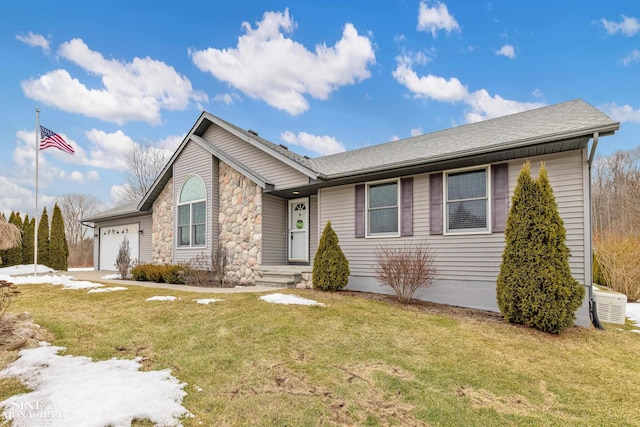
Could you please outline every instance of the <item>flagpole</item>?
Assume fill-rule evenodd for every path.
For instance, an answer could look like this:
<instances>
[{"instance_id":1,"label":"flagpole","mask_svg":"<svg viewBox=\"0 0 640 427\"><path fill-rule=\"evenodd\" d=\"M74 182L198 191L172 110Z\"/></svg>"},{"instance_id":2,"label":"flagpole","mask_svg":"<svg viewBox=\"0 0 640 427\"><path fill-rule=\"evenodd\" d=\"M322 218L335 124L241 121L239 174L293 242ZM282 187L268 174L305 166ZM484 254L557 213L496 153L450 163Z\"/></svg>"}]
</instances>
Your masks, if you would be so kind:
<instances>
[{"instance_id":1,"label":"flagpole","mask_svg":"<svg viewBox=\"0 0 640 427\"><path fill-rule=\"evenodd\" d=\"M39 118L39 109L40 108L36 107L36 148L35 146L36 154L35 167L36 171L35 190L35 217L34 244L34 276L38 275L37 274L38 254L38 190L38 177L39 172L38 170L40 141Z\"/></svg>"}]
</instances>

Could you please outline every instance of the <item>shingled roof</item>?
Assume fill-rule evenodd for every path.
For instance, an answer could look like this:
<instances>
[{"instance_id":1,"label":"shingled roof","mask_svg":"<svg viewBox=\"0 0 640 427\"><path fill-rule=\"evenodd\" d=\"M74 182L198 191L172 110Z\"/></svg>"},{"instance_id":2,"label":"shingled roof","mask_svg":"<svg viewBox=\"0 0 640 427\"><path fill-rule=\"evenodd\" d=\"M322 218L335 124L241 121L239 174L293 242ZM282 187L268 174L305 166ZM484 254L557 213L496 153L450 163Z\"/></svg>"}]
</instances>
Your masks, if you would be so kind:
<instances>
[{"instance_id":1,"label":"shingled roof","mask_svg":"<svg viewBox=\"0 0 640 427\"><path fill-rule=\"evenodd\" d=\"M619 128L619 124L597 109L582 100L578 99L562 103L449 129L327 156L311 159L310 164L318 173L323 175L328 179L393 168L433 162L461 157L526 146L552 141L587 136L599 131L601 135L612 133Z\"/></svg>"}]
</instances>

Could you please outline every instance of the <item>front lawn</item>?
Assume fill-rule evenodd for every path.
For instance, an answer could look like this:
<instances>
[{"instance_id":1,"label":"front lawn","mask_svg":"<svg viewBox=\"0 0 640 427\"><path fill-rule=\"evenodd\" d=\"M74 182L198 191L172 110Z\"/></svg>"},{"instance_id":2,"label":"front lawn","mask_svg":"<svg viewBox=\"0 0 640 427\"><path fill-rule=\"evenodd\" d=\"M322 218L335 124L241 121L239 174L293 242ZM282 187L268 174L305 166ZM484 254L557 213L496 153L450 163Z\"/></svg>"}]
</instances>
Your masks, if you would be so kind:
<instances>
[{"instance_id":1,"label":"front lawn","mask_svg":"<svg viewBox=\"0 0 640 427\"><path fill-rule=\"evenodd\" d=\"M175 377L188 384L183 405L196 416L182 421L185 426L216 425L314 426L319 425L436 425L452 426L557 425L639 425L637 397L640 393L640 335L608 327L606 332L574 328L556 336L473 316L438 314L345 294L293 290L289 292L324 303L325 307L272 304L258 299L258 294L214 294L225 301L202 305L191 301L204 295L136 287L121 292L89 293L85 290L65 290L49 285L23 285L11 312L30 311L35 321L55 334L54 345L67 347L67 353L100 359L145 357L144 368L151 370L170 368ZM15 380L1 380L0 400L22 390ZM153 295L172 295L182 298L177 301L144 301Z\"/></svg>"}]
</instances>

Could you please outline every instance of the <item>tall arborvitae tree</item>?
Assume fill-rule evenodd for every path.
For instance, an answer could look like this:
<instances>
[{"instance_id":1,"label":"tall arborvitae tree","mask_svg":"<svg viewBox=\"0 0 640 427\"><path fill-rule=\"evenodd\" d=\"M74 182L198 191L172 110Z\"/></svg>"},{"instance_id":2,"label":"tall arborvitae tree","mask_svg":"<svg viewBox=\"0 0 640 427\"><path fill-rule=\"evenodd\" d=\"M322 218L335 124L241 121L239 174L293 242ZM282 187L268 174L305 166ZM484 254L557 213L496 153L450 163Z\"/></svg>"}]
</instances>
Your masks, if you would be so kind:
<instances>
[{"instance_id":1,"label":"tall arborvitae tree","mask_svg":"<svg viewBox=\"0 0 640 427\"><path fill-rule=\"evenodd\" d=\"M62 270L66 271L68 268L68 259L69 251L65 233L64 221L63 220L60 208L56 203L53 211L51 225L51 230L49 244L49 262L48 266L56 270Z\"/></svg>"},{"instance_id":2,"label":"tall arborvitae tree","mask_svg":"<svg viewBox=\"0 0 640 427\"><path fill-rule=\"evenodd\" d=\"M24 221L23 226L22 258L22 264L27 265L33 263L34 247L34 236L35 218L29 218L29 215L27 214Z\"/></svg>"},{"instance_id":3,"label":"tall arborvitae tree","mask_svg":"<svg viewBox=\"0 0 640 427\"><path fill-rule=\"evenodd\" d=\"M45 207L41 216L40 220L38 224L38 237L37 246L38 260L38 264L42 265L49 266L49 223L47 211Z\"/></svg>"},{"instance_id":4,"label":"tall arborvitae tree","mask_svg":"<svg viewBox=\"0 0 640 427\"><path fill-rule=\"evenodd\" d=\"M19 245L7 250L5 264L5 266L9 266L18 265L22 263L22 249L21 245ZM19 212L11 215L10 223L16 226L22 233L23 223L21 216Z\"/></svg>"},{"instance_id":5,"label":"tall arborvitae tree","mask_svg":"<svg viewBox=\"0 0 640 427\"><path fill-rule=\"evenodd\" d=\"M330 220L323 230L319 243L314 260L312 275L313 287L320 290L335 291L342 289L347 285L349 278L350 272L348 260L340 247L338 237L331 226Z\"/></svg>"},{"instance_id":6,"label":"tall arborvitae tree","mask_svg":"<svg viewBox=\"0 0 640 427\"><path fill-rule=\"evenodd\" d=\"M584 288L572 277L569 265L569 249L566 244L566 232L563 221L560 217L544 164L542 163L538 179L534 181L530 174L530 166L528 162L522 168L513 198L505 233L506 244L497 285L497 294L498 304L506 320L527 325L545 332L557 333L572 325L575 318L575 312L582 302L585 292Z\"/></svg>"}]
</instances>

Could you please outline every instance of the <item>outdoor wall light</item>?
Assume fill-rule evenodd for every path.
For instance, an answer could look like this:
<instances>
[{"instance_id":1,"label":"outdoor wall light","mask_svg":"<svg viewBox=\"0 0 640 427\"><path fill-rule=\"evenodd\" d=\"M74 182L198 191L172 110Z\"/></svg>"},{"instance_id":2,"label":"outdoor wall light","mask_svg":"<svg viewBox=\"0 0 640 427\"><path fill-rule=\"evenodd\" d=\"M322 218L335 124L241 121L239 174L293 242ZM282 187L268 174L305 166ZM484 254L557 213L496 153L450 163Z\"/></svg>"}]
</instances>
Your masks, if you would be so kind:
<instances>
[{"instance_id":1,"label":"outdoor wall light","mask_svg":"<svg viewBox=\"0 0 640 427\"><path fill-rule=\"evenodd\" d=\"M143 234L143 229L139 229L138 233L141 234Z\"/></svg>"}]
</instances>

